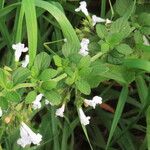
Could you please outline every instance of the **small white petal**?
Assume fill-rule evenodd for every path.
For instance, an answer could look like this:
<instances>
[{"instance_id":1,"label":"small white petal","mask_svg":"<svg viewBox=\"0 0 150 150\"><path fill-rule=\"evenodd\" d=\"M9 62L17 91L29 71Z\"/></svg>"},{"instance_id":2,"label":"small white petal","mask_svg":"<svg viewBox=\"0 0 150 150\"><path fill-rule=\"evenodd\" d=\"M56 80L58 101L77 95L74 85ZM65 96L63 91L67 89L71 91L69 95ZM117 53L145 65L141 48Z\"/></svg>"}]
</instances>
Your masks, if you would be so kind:
<instances>
[{"instance_id":1,"label":"small white petal","mask_svg":"<svg viewBox=\"0 0 150 150\"><path fill-rule=\"evenodd\" d=\"M147 46L150 46L150 44L147 38L143 35L143 39L144 43L143 44Z\"/></svg>"},{"instance_id":2,"label":"small white petal","mask_svg":"<svg viewBox=\"0 0 150 150\"><path fill-rule=\"evenodd\" d=\"M93 100L89 100L85 99L84 102L87 106L90 106L94 108L95 110L96 104Z\"/></svg>"},{"instance_id":3,"label":"small white petal","mask_svg":"<svg viewBox=\"0 0 150 150\"><path fill-rule=\"evenodd\" d=\"M34 110L42 108L40 107L42 106L40 101L34 101L32 107Z\"/></svg>"},{"instance_id":4,"label":"small white petal","mask_svg":"<svg viewBox=\"0 0 150 150\"><path fill-rule=\"evenodd\" d=\"M88 54L89 52L88 51L89 39L85 38L83 38L80 44L81 47L79 53L80 54L83 56L89 55Z\"/></svg>"},{"instance_id":5,"label":"small white petal","mask_svg":"<svg viewBox=\"0 0 150 150\"><path fill-rule=\"evenodd\" d=\"M61 107L56 110L55 115L57 116L64 117L65 104L64 103Z\"/></svg>"},{"instance_id":6,"label":"small white petal","mask_svg":"<svg viewBox=\"0 0 150 150\"><path fill-rule=\"evenodd\" d=\"M97 104L101 104L102 102L102 98L98 96L94 96L92 100Z\"/></svg>"},{"instance_id":7,"label":"small white petal","mask_svg":"<svg viewBox=\"0 0 150 150\"><path fill-rule=\"evenodd\" d=\"M22 67L25 67L23 68L27 67L28 63L29 65L29 55L27 55L26 54L25 59L26 60L22 61Z\"/></svg>"},{"instance_id":8,"label":"small white petal","mask_svg":"<svg viewBox=\"0 0 150 150\"><path fill-rule=\"evenodd\" d=\"M95 24L97 23L106 22L106 20L102 18L98 17L95 15L93 15L92 18L93 26L97 25Z\"/></svg>"},{"instance_id":9,"label":"small white petal","mask_svg":"<svg viewBox=\"0 0 150 150\"><path fill-rule=\"evenodd\" d=\"M1 118L3 113L1 107L0 108L0 116Z\"/></svg>"},{"instance_id":10,"label":"small white petal","mask_svg":"<svg viewBox=\"0 0 150 150\"><path fill-rule=\"evenodd\" d=\"M15 51L15 61L19 61L19 60L21 56L22 52L27 52L28 50L27 46L26 48L25 45L21 43L16 43L18 44L13 44L12 47Z\"/></svg>"},{"instance_id":11,"label":"small white petal","mask_svg":"<svg viewBox=\"0 0 150 150\"><path fill-rule=\"evenodd\" d=\"M77 12L82 11L87 17L89 14L87 9L87 5L85 1L81 1L83 2L80 2L80 6L74 10Z\"/></svg>"},{"instance_id":12,"label":"small white petal","mask_svg":"<svg viewBox=\"0 0 150 150\"><path fill-rule=\"evenodd\" d=\"M90 121L90 116L86 116L83 111L82 108L80 108L78 109L79 113L79 116L81 124L85 126L89 124L90 123L89 119Z\"/></svg>"},{"instance_id":13,"label":"small white petal","mask_svg":"<svg viewBox=\"0 0 150 150\"><path fill-rule=\"evenodd\" d=\"M37 95L35 100L33 101L33 105L32 106L34 110L42 108L41 107L41 102L40 102L43 96L43 94L38 94L40 95Z\"/></svg>"},{"instance_id":14,"label":"small white petal","mask_svg":"<svg viewBox=\"0 0 150 150\"><path fill-rule=\"evenodd\" d=\"M106 19L106 25L112 23L112 21L108 19Z\"/></svg>"},{"instance_id":15,"label":"small white petal","mask_svg":"<svg viewBox=\"0 0 150 150\"><path fill-rule=\"evenodd\" d=\"M45 105L51 104L50 103L46 98L45 103Z\"/></svg>"}]
</instances>

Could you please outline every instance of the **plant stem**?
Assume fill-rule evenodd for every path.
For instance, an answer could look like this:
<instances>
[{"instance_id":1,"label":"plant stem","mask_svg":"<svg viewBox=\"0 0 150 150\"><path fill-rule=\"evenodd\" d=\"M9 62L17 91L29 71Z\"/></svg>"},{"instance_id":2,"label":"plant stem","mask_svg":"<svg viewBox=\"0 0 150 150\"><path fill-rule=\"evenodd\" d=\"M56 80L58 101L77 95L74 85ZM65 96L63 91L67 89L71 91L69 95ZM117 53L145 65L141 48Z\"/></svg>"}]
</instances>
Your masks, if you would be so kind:
<instances>
[{"instance_id":1,"label":"plant stem","mask_svg":"<svg viewBox=\"0 0 150 150\"><path fill-rule=\"evenodd\" d=\"M94 61L103 55L103 53L101 52L97 53L96 55L91 58L92 63Z\"/></svg>"},{"instance_id":2,"label":"plant stem","mask_svg":"<svg viewBox=\"0 0 150 150\"><path fill-rule=\"evenodd\" d=\"M106 9L106 0L102 0L101 3L101 16L102 18L105 17Z\"/></svg>"},{"instance_id":3,"label":"plant stem","mask_svg":"<svg viewBox=\"0 0 150 150\"><path fill-rule=\"evenodd\" d=\"M67 75L68 74L64 73L63 74L53 79L53 80L57 82L67 77Z\"/></svg>"}]
</instances>

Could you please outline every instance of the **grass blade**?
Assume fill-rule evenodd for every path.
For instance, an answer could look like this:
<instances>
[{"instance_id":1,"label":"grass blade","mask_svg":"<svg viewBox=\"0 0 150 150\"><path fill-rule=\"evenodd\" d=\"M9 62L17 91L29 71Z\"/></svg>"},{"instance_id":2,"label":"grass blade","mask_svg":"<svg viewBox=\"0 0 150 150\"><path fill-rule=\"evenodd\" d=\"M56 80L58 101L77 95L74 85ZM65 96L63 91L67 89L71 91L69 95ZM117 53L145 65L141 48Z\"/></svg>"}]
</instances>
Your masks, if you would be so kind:
<instances>
[{"instance_id":1,"label":"grass blade","mask_svg":"<svg viewBox=\"0 0 150 150\"><path fill-rule=\"evenodd\" d=\"M109 145L114 133L120 118L125 104L128 94L128 87L129 86L125 85L122 90L120 95L119 98L117 106L114 117L111 127L110 132L108 139L107 146L106 145L106 150L108 149Z\"/></svg>"},{"instance_id":2,"label":"grass blade","mask_svg":"<svg viewBox=\"0 0 150 150\"><path fill-rule=\"evenodd\" d=\"M35 1L33 0L23 0L22 3L25 13L26 22L27 30L28 39L29 55L29 59L30 61L29 66L31 67L34 61L36 55L37 47L37 20L36 16Z\"/></svg>"}]
</instances>

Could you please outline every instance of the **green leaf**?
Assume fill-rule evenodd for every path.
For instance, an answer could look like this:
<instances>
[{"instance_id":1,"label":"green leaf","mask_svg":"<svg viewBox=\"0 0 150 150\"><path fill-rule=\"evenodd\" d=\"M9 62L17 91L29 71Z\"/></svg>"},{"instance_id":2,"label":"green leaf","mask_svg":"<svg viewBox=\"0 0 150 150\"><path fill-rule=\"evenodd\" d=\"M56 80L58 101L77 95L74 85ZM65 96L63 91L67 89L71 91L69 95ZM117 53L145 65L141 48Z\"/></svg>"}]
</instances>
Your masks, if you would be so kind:
<instances>
[{"instance_id":1,"label":"green leaf","mask_svg":"<svg viewBox=\"0 0 150 150\"><path fill-rule=\"evenodd\" d=\"M123 65L127 66L126 67L138 69L144 70L148 72L150 72L150 61L149 61L142 59L126 59L123 61Z\"/></svg>"},{"instance_id":2,"label":"green leaf","mask_svg":"<svg viewBox=\"0 0 150 150\"><path fill-rule=\"evenodd\" d=\"M15 86L16 84L24 82L30 75L30 70L26 68L18 67L20 68L18 68L13 72L12 77L12 79Z\"/></svg>"},{"instance_id":3,"label":"green leaf","mask_svg":"<svg viewBox=\"0 0 150 150\"><path fill-rule=\"evenodd\" d=\"M57 82L52 80L48 80L50 81L43 82L41 86L44 90L51 90L56 88L57 84Z\"/></svg>"},{"instance_id":4,"label":"green leaf","mask_svg":"<svg viewBox=\"0 0 150 150\"><path fill-rule=\"evenodd\" d=\"M62 65L62 61L61 57L57 56L59 55L54 55L53 58L54 62L57 67L61 67Z\"/></svg>"},{"instance_id":5,"label":"green leaf","mask_svg":"<svg viewBox=\"0 0 150 150\"><path fill-rule=\"evenodd\" d=\"M113 79L114 80L120 84L126 84L132 82L135 78L135 73L133 71L129 70L127 70L127 68L121 66L111 65L109 63L108 68L109 66L109 71L106 72L101 74L101 76L109 79Z\"/></svg>"},{"instance_id":6,"label":"green leaf","mask_svg":"<svg viewBox=\"0 0 150 150\"><path fill-rule=\"evenodd\" d=\"M32 91L28 93L25 99L25 103L29 104L33 102L36 98L37 94L35 91Z\"/></svg>"},{"instance_id":7,"label":"green leaf","mask_svg":"<svg viewBox=\"0 0 150 150\"><path fill-rule=\"evenodd\" d=\"M57 70L53 69L46 69L40 74L39 78L40 80L45 81L49 80L55 77L57 74L58 73Z\"/></svg>"},{"instance_id":8,"label":"green leaf","mask_svg":"<svg viewBox=\"0 0 150 150\"><path fill-rule=\"evenodd\" d=\"M150 14L148 13L144 13L146 12L142 13L138 16L138 22L141 24L139 25L146 26L150 26Z\"/></svg>"},{"instance_id":9,"label":"green leaf","mask_svg":"<svg viewBox=\"0 0 150 150\"><path fill-rule=\"evenodd\" d=\"M131 6L133 5L133 1L131 0L117 0L116 3L116 9L117 13L121 16L124 16L126 14L130 7Z\"/></svg>"},{"instance_id":10,"label":"green leaf","mask_svg":"<svg viewBox=\"0 0 150 150\"><path fill-rule=\"evenodd\" d=\"M118 52L125 55L129 55L133 53L133 49L131 49L131 47L129 45L125 44L121 44L116 47L116 48Z\"/></svg>"},{"instance_id":11,"label":"green leaf","mask_svg":"<svg viewBox=\"0 0 150 150\"><path fill-rule=\"evenodd\" d=\"M12 102L16 102L16 103L20 102L21 98L21 97L17 92L13 91L11 92L7 92L5 96L8 101L9 103L9 101Z\"/></svg>"},{"instance_id":12,"label":"green leaf","mask_svg":"<svg viewBox=\"0 0 150 150\"><path fill-rule=\"evenodd\" d=\"M101 50L103 53L107 53L109 50L110 47L108 43L104 42L101 43ZM118 42L117 42L118 45ZM120 42L120 41L119 41ZM110 43L111 43L111 42ZM112 44L111 45L112 45Z\"/></svg>"},{"instance_id":13,"label":"green leaf","mask_svg":"<svg viewBox=\"0 0 150 150\"><path fill-rule=\"evenodd\" d=\"M123 86L123 88L120 94L116 110L114 116L110 131L107 144L106 149L107 150L109 149L109 145L113 136L118 123L121 117L122 112L126 101L128 96L128 85L124 85L126 86Z\"/></svg>"},{"instance_id":14,"label":"green leaf","mask_svg":"<svg viewBox=\"0 0 150 150\"><path fill-rule=\"evenodd\" d=\"M87 55L87 56L82 57L80 60L79 65L78 63L78 68L81 68L90 66L91 62L91 60L90 62L91 57Z\"/></svg>"},{"instance_id":15,"label":"green leaf","mask_svg":"<svg viewBox=\"0 0 150 150\"><path fill-rule=\"evenodd\" d=\"M32 66L34 62L36 56L37 46L37 21L36 14L35 1L33 0L23 0L22 3L25 13L26 22L27 30L28 39L29 51L29 58L30 62L29 65Z\"/></svg>"},{"instance_id":16,"label":"green leaf","mask_svg":"<svg viewBox=\"0 0 150 150\"><path fill-rule=\"evenodd\" d=\"M38 54L35 59L34 66L36 68L37 68L39 74L42 70L43 70L49 67L51 59L51 58L47 53L43 52L42 52Z\"/></svg>"},{"instance_id":17,"label":"green leaf","mask_svg":"<svg viewBox=\"0 0 150 150\"><path fill-rule=\"evenodd\" d=\"M148 147L147 146L148 150L150 150L150 106L149 106L146 113L146 120L147 126L146 131L146 135Z\"/></svg>"},{"instance_id":18,"label":"green leaf","mask_svg":"<svg viewBox=\"0 0 150 150\"><path fill-rule=\"evenodd\" d=\"M120 18L113 22L111 26L110 31L111 35L113 33L119 33L117 34L116 35L120 35L118 36L122 37L122 39L126 38L132 31L134 29L130 27L129 23L126 19L122 17L123 18ZM113 35L115 36L115 34Z\"/></svg>"},{"instance_id":19,"label":"green leaf","mask_svg":"<svg viewBox=\"0 0 150 150\"><path fill-rule=\"evenodd\" d=\"M107 34L107 30L105 25L97 24L96 27L96 32L98 36L102 39L104 39L105 38Z\"/></svg>"},{"instance_id":20,"label":"green leaf","mask_svg":"<svg viewBox=\"0 0 150 150\"><path fill-rule=\"evenodd\" d=\"M81 80L77 81L75 83L78 90L82 93L86 95L89 95L91 92L90 86L87 81Z\"/></svg>"},{"instance_id":21,"label":"green leaf","mask_svg":"<svg viewBox=\"0 0 150 150\"><path fill-rule=\"evenodd\" d=\"M54 105L59 105L60 104L62 99L61 100L61 96L57 91L51 90L53 91L46 91L44 92L44 96Z\"/></svg>"},{"instance_id":22,"label":"green leaf","mask_svg":"<svg viewBox=\"0 0 150 150\"><path fill-rule=\"evenodd\" d=\"M0 86L4 88L6 87L7 77L3 69L0 69Z\"/></svg>"},{"instance_id":23,"label":"green leaf","mask_svg":"<svg viewBox=\"0 0 150 150\"><path fill-rule=\"evenodd\" d=\"M106 37L106 42L109 43L110 47L112 47L112 48L117 45L123 40L123 38L121 33L113 33L108 35L108 36ZM110 50L108 49L109 47L108 46L106 46L106 44L104 46L102 45L103 47L100 47L105 49L102 49L104 51ZM104 46L105 46L105 47Z\"/></svg>"},{"instance_id":24,"label":"green leaf","mask_svg":"<svg viewBox=\"0 0 150 150\"><path fill-rule=\"evenodd\" d=\"M6 98L4 97L0 97L0 107L4 109L7 109L8 107L8 102Z\"/></svg>"},{"instance_id":25,"label":"green leaf","mask_svg":"<svg viewBox=\"0 0 150 150\"><path fill-rule=\"evenodd\" d=\"M69 42L65 43L64 43L62 47L62 52L65 57L69 57L73 52L70 52L73 50L70 49L71 45L71 43L67 43Z\"/></svg>"},{"instance_id":26,"label":"green leaf","mask_svg":"<svg viewBox=\"0 0 150 150\"><path fill-rule=\"evenodd\" d=\"M150 27L141 27L141 31L143 34L148 36L149 34L150 36Z\"/></svg>"}]
</instances>

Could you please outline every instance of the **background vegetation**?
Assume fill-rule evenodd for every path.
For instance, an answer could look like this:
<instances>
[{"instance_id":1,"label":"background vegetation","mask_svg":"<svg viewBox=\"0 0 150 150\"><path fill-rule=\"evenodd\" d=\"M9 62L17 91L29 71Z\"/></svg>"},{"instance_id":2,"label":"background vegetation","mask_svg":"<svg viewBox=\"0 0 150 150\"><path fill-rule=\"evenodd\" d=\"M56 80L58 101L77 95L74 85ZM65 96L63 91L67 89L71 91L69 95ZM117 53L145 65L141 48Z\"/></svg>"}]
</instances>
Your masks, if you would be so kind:
<instances>
[{"instance_id":1,"label":"background vegetation","mask_svg":"<svg viewBox=\"0 0 150 150\"><path fill-rule=\"evenodd\" d=\"M5 150L17 150L22 149L16 142L19 136L20 120L24 120L30 124L33 128L42 134L43 140L39 146L34 146L23 148L27 150L37 149L42 150L73 150L77 149L112 150L150 150L150 75L150 46L143 44L143 35L150 41L150 2L147 0L91 0L87 1L88 9L91 14L95 14L104 18L108 18L112 20L112 25L107 25L107 32L105 32L105 25L97 24L96 28L90 26L87 18L81 13L74 12L79 5L79 1L67 0L10 0L0 0L0 63L1 67L0 74L0 106L4 109L4 114L0 120L0 149ZM36 75L37 71L41 72L50 67L57 70L60 66L60 61L65 64L65 60L70 59L67 67L72 69L79 59L75 55L80 50L80 42L83 37L87 37L92 41L89 46L90 53L91 57L100 52L104 52L104 56L99 58L102 64L90 64L93 68L97 65L95 73L88 75L91 77L88 81L90 86L88 90L86 86L73 86L68 83L71 80L66 81L69 87L69 92L64 91L63 96L68 92L70 101L67 106L64 118L59 118L55 116L55 110L60 103L57 93L53 94L50 98L57 106L43 106L39 111L32 111L31 106L32 100L26 99L29 92L33 89L38 91L42 90L34 88L34 83L40 82ZM75 99L74 89L80 90L80 96L90 98L97 94L103 98L103 104L95 109L85 108L86 114L91 116L90 124L86 128L81 126L73 99ZM25 43L29 48L29 52L30 62L27 70L22 69L17 66L14 60L14 51L11 45L20 42ZM88 63L89 57L81 64L84 69ZM81 75L80 76L87 74L88 69ZM65 37L68 43L63 42ZM40 80L46 80L43 76ZM46 56L42 52L46 52ZM91 92L87 92L90 88ZM76 58L73 59L71 55Z\"/></svg>"}]
</instances>

